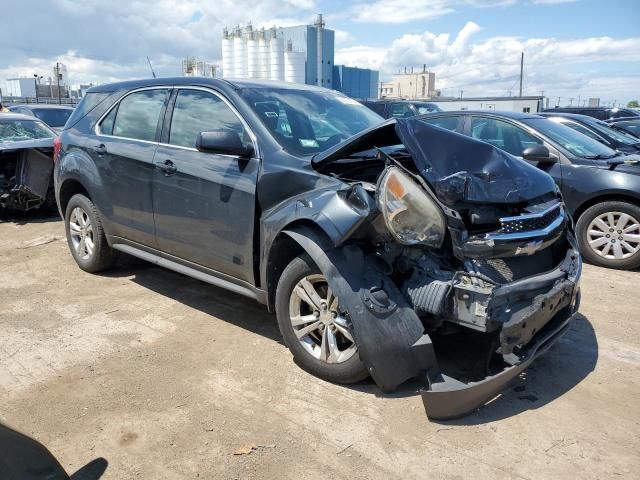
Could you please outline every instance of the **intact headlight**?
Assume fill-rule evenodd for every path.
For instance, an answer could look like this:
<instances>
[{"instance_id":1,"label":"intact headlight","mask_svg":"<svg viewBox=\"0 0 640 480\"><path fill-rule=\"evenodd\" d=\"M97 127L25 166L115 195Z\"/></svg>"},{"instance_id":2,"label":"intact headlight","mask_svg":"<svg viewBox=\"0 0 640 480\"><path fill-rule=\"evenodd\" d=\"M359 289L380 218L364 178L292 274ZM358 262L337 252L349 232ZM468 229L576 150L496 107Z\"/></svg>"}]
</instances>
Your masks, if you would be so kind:
<instances>
[{"instance_id":1,"label":"intact headlight","mask_svg":"<svg viewBox=\"0 0 640 480\"><path fill-rule=\"evenodd\" d=\"M440 208L424 189L400 169L396 167L390 167L383 175L379 182L377 197L378 206L383 215L385 223L389 231L400 243L408 245L423 244L434 247L440 247L445 237L446 227L444 215Z\"/></svg>"}]
</instances>

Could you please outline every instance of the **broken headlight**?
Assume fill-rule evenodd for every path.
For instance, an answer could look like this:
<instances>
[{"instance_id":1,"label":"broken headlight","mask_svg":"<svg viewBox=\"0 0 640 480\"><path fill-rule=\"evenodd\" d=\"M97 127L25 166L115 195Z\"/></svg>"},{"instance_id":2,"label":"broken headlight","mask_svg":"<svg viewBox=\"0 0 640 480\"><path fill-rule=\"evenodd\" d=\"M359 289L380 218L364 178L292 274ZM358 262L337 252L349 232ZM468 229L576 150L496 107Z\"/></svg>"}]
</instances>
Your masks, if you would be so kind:
<instances>
[{"instance_id":1,"label":"broken headlight","mask_svg":"<svg viewBox=\"0 0 640 480\"><path fill-rule=\"evenodd\" d=\"M400 169L396 167L390 167L383 175L378 184L377 200L379 208L383 215L386 226L392 235L401 243L406 245L423 244L433 247L440 247L445 237L446 228L444 215L439 207L428 193L418 184Z\"/></svg>"}]
</instances>

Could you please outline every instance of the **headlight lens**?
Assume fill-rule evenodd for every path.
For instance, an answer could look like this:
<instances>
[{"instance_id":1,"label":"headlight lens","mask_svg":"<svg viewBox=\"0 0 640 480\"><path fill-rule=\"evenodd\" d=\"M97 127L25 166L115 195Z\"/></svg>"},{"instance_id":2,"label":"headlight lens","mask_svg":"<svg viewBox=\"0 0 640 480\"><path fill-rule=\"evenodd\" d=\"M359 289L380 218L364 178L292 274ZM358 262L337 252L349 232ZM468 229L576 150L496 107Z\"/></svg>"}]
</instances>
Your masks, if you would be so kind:
<instances>
[{"instance_id":1,"label":"headlight lens","mask_svg":"<svg viewBox=\"0 0 640 480\"><path fill-rule=\"evenodd\" d=\"M380 180L377 195L378 206L383 215L387 227L390 232L400 243L408 245L423 244L434 247L440 247L445 237L446 227L444 215L440 208L423 188L397 167L390 167Z\"/></svg>"}]
</instances>

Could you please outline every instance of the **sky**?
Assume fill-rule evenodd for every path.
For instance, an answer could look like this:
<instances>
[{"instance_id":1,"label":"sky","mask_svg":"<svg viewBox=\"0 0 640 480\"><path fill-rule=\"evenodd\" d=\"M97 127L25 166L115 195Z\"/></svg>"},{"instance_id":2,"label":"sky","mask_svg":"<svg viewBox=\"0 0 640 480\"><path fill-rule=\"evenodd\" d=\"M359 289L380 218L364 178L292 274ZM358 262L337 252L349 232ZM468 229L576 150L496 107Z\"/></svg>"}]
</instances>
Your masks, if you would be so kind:
<instances>
[{"instance_id":1,"label":"sky","mask_svg":"<svg viewBox=\"0 0 640 480\"><path fill-rule=\"evenodd\" d=\"M150 57L158 76L179 76L183 57L192 56L215 63L221 63L221 32L223 27L250 22L257 27L284 26L313 23L318 12L324 14L326 27L336 31L336 64L380 69L382 80L405 68L426 69L436 72L436 88L448 96L496 96L517 94L521 51L525 54L523 95L546 95L555 103L583 102L588 97L599 97L603 103L621 104L640 97L640 0L330 0L3 0L0 33L0 89L7 78L37 74L49 76L56 60L67 64L71 83L98 83L151 76L146 58Z\"/></svg>"}]
</instances>

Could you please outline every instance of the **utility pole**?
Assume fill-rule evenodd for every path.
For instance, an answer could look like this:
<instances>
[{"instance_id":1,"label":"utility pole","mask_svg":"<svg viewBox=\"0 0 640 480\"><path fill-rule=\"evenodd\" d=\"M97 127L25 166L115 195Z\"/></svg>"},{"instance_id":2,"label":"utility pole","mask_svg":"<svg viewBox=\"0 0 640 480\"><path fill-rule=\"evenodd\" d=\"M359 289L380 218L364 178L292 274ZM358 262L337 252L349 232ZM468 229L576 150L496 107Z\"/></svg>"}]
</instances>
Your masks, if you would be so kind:
<instances>
[{"instance_id":1,"label":"utility pole","mask_svg":"<svg viewBox=\"0 0 640 480\"><path fill-rule=\"evenodd\" d=\"M33 74L34 78L35 96L35 101L37 105L38 103L38 74Z\"/></svg>"},{"instance_id":2,"label":"utility pole","mask_svg":"<svg viewBox=\"0 0 640 480\"><path fill-rule=\"evenodd\" d=\"M460 98L464 97L463 96L463 92L465 91L461 90L460 93Z\"/></svg>"},{"instance_id":3,"label":"utility pole","mask_svg":"<svg viewBox=\"0 0 640 480\"><path fill-rule=\"evenodd\" d=\"M572 103L574 99L575 98L571 97L569 99L570 101L570 105L568 106L572 106Z\"/></svg>"},{"instance_id":4,"label":"utility pole","mask_svg":"<svg viewBox=\"0 0 640 480\"><path fill-rule=\"evenodd\" d=\"M560 103L561 97L557 97L557 101L556 106L560 106Z\"/></svg>"},{"instance_id":5,"label":"utility pole","mask_svg":"<svg viewBox=\"0 0 640 480\"><path fill-rule=\"evenodd\" d=\"M60 85L60 81L59 83L60 78L59 67L59 62L56 62L56 78L57 90L58 100L58 104L61 104Z\"/></svg>"},{"instance_id":6,"label":"utility pole","mask_svg":"<svg viewBox=\"0 0 640 480\"><path fill-rule=\"evenodd\" d=\"M524 52L521 52L520 74L519 94L520 97L522 97L523 74L523 68L524 56Z\"/></svg>"}]
</instances>

